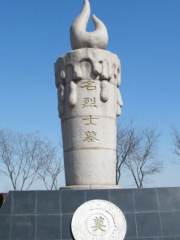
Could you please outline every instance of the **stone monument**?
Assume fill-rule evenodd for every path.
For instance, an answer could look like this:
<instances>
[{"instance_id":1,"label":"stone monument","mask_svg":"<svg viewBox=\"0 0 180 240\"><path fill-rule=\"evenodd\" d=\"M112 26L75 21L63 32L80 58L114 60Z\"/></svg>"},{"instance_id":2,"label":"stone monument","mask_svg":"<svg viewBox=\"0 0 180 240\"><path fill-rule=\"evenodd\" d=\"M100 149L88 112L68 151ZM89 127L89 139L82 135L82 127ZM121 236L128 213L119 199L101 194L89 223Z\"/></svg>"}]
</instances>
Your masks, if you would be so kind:
<instances>
[{"instance_id":1,"label":"stone monument","mask_svg":"<svg viewBox=\"0 0 180 240\"><path fill-rule=\"evenodd\" d=\"M55 64L56 87L58 88L58 104L59 116L61 119L63 142L64 155L65 175L67 188L71 189L116 188L116 148L117 116L121 115L122 100L120 92L118 88L121 82L121 70L120 61L116 55L105 50L108 43L108 34L105 25L93 14L93 20L96 28L94 32L86 32L86 28L90 15L90 5L88 0L84 0L84 5L80 14L75 20L71 27L70 34L71 44L73 51L67 53L60 57Z\"/></svg>"},{"instance_id":2,"label":"stone monument","mask_svg":"<svg viewBox=\"0 0 180 240\"><path fill-rule=\"evenodd\" d=\"M108 40L107 30L103 23L93 15L96 30L91 33L86 33L86 27L90 14L90 6L88 0L85 0L83 10L71 26L71 43L73 51L66 54L59 58L55 65L56 85L58 89L59 115L61 119L63 139L66 182L66 188L58 191L10 191L0 211L0 240L108 240L165 240L180 240L180 188L123 189L115 189L116 159L116 117L121 114L122 99L118 88L121 81L121 73L120 62L117 56L105 50Z\"/></svg>"}]
</instances>

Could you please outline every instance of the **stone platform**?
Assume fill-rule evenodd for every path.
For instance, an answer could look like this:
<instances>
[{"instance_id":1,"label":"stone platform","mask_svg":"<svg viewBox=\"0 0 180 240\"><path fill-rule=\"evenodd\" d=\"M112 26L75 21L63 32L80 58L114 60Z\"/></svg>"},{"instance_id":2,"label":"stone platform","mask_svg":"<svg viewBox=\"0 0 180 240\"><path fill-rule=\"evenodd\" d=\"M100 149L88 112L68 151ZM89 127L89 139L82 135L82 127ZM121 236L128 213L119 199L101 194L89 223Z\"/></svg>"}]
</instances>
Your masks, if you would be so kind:
<instances>
[{"instance_id":1,"label":"stone platform","mask_svg":"<svg viewBox=\"0 0 180 240\"><path fill-rule=\"evenodd\" d=\"M180 240L180 187L176 188L160 188L138 189L121 189L99 190L71 190L49 191L13 191L9 193L5 202L0 212L0 240L68 240L73 239L70 226L71 220L74 213L78 207L87 201L97 199L107 200L113 203L121 209L125 216L127 224L126 240Z\"/></svg>"}]
</instances>

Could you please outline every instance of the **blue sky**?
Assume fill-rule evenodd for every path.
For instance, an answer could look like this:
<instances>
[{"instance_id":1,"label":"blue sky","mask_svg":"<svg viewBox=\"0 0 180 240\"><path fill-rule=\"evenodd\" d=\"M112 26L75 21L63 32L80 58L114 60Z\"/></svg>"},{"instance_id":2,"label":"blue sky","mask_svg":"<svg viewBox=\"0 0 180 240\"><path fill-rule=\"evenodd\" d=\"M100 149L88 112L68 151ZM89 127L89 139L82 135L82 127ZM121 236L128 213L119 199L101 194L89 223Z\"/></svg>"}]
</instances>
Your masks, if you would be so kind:
<instances>
[{"instance_id":1,"label":"blue sky","mask_svg":"<svg viewBox=\"0 0 180 240\"><path fill-rule=\"evenodd\" d=\"M180 168L170 162L174 157L171 152L172 147L171 130L172 125L180 126L180 112L179 108L180 84L180 0L173 0L90 0L92 12L105 23L109 34L108 50L117 54L121 60L122 74L122 83L120 87L124 104L120 119L127 119L134 118L138 126L156 126L162 134L159 146L159 157L165 161L167 167L162 174L154 177L154 182L150 183L148 187L161 186L180 186ZM0 126L24 132L33 132L37 130L56 143L61 140L61 128L57 110L57 95L54 77L54 62L63 54L71 50L69 30L72 23L82 8L83 0L52 0L27 0L0 0ZM128 173L123 173L121 184L124 187L133 187L133 182ZM1 175L0 180L0 191L11 189L11 185ZM87 30L92 32L94 28L91 18ZM64 177L61 173L59 186L64 185ZM40 183L33 185L34 189L43 188Z\"/></svg>"}]
</instances>

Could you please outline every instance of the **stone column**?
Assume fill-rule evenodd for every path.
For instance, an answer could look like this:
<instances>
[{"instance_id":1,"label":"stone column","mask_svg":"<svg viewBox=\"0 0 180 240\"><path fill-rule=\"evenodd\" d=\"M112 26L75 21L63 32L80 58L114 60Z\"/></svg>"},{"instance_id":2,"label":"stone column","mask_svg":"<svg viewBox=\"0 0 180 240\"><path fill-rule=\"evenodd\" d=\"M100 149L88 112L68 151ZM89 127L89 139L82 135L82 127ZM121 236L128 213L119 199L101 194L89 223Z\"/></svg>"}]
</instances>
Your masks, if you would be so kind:
<instances>
[{"instance_id":1,"label":"stone column","mask_svg":"<svg viewBox=\"0 0 180 240\"><path fill-rule=\"evenodd\" d=\"M84 44L83 47L73 47L74 50L60 57L55 64L56 86L58 89L58 108L61 121L63 140L65 174L67 187L74 189L89 188L101 188L116 187L116 137L117 128L116 117L121 114L122 99L118 88L121 81L121 72L120 61L116 55L103 49L93 48L93 42L90 48ZM86 0L81 14L86 11L89 6L88 1ZM73 40L72 25L71 32L71 45Z\"/></svg>"}]
</instances>

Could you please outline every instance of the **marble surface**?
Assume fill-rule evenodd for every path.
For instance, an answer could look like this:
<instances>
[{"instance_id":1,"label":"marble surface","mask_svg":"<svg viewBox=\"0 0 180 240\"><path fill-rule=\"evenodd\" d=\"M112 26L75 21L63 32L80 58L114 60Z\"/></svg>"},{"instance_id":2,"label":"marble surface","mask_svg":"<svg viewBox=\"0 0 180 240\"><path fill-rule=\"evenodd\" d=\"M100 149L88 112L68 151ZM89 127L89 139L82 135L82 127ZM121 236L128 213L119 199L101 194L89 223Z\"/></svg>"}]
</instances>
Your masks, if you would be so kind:
<instances>
[{"instance_id":1,"label":"marble surface","mask_svg":"<svg viewBox=\"0 0 180 240\"><path fill-rule=\"evenodd\" d=\"M121 113L121 108L123 104L120 92L118 88L121 82L121 70L120 61L116 55L105 50L90 48L75 50L66 54L59 58L55 64L56 86L58 89L58 104L59 114L61 121L63 139L64 159L66 182L66 186L77 185L103 185L103 189L105 185L115 185L116 173L116 140L117 124L116 119Z\"/></svg>"}]
</instances>

